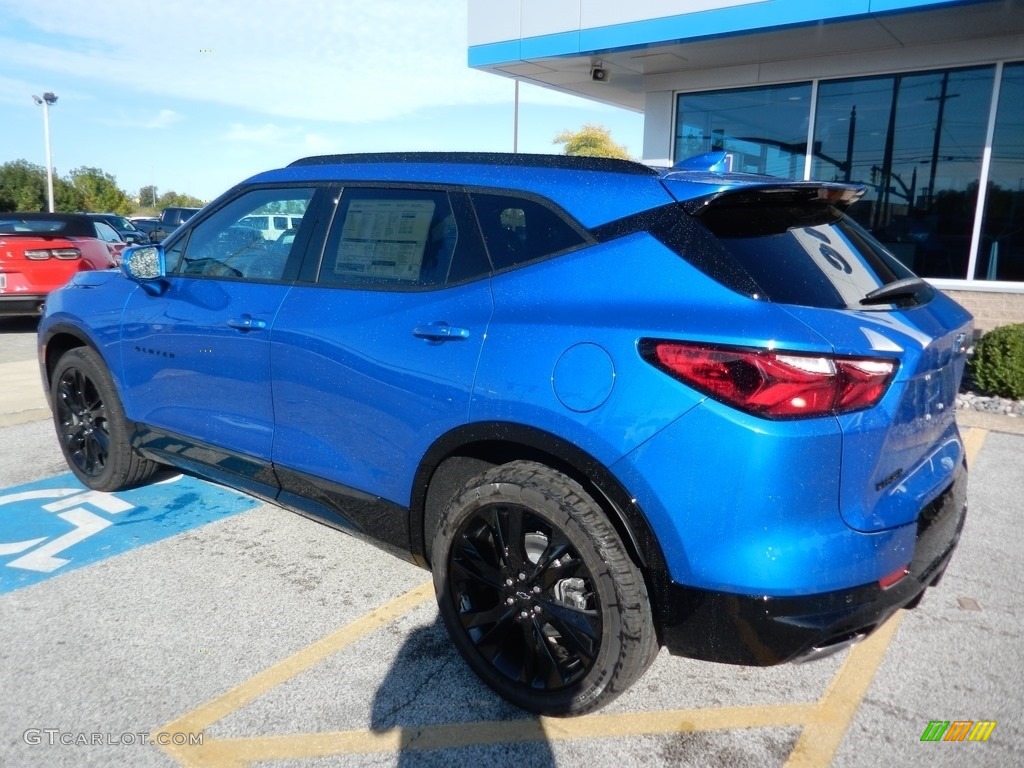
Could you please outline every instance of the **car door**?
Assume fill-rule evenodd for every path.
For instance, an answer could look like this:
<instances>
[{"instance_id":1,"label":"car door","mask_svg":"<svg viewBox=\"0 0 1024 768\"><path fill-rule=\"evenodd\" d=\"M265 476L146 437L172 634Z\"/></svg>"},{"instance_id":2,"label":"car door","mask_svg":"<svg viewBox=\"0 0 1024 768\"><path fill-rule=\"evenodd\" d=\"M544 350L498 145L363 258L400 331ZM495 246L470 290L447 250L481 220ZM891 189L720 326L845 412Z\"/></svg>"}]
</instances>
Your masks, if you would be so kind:
<instances>
[{"instance_id":1,"label":"car door","mask_svg":"<svg viewBox=\"0 0 1024 768\"><path fill-rule=\"evenodd\" d=\"M240 223L245 216L268 210L306 211L320 204L316 187L255 188L237 195L184 231L168 247L166 288L159 296L142 289L135 291L125 307L121 345L128 414L149 427L156 442L178 452L201 446L196 459L244 475L265 474L271 459L273 428L270 353L270 336L275 317L296 276L309 233L308 228L287 244L268 243L257 231ZM305 216L311 230L315 217Z\"/></svg>"},{"instance_id":2,"label":"car door","mask_svg":"<svg viewBox=\"0 0 1024 768\"><path fill-rule=\"evenodd\" d=\"M399 507L408 507L413 476L424 452L438 436L467 421L476 368L492 309L487 259L465 195L440 189L349 188L343 193L321 258L303 268L304 278L283 301L272 339L275 427L273 461L282 486L282 500L347 527L406 548L405 520Z\"/></svg>"}]
</instances>

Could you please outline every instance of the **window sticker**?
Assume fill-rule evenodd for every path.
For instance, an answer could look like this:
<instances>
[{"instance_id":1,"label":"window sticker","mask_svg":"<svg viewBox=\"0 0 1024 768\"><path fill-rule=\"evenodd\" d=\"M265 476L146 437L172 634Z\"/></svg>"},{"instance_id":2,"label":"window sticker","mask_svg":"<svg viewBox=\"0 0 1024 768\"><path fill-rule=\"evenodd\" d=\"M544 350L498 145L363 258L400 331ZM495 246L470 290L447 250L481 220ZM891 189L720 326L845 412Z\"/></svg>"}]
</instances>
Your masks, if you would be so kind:
<instances>
[{"instance_id":1,"label":"window sticker","mask_svg":"<svg viewBox=\"0 0 1024 768\"><path fill-rule=\"evenodd\" d=\"M430 200L352 200L348 207L334 269L336 275L405 280L413 281L419 279L425 248L435 210L435 202Z\"/></svg>"}]
</instances>

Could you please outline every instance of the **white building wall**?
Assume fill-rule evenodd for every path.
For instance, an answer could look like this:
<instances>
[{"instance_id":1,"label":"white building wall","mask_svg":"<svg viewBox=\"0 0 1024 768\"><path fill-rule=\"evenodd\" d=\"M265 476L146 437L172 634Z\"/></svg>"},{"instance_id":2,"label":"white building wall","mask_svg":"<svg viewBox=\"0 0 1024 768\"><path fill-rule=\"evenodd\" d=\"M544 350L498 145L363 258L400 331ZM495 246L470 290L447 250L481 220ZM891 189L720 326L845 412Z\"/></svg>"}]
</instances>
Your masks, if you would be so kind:
<instances>
[{"instance_id":1,"label":"white building wall","mask_svg":"<svg viewBox=\"0 0 1024 768\"><path fill-rule=\"evenodd\" d=\"M468 42L470 46L507 41L537 36L576 32L582 30L643 21L763 2L763 0L633 0L626 2L622 0L468 0L469 12L469 31Z\"/></svg>"}]
</instances>

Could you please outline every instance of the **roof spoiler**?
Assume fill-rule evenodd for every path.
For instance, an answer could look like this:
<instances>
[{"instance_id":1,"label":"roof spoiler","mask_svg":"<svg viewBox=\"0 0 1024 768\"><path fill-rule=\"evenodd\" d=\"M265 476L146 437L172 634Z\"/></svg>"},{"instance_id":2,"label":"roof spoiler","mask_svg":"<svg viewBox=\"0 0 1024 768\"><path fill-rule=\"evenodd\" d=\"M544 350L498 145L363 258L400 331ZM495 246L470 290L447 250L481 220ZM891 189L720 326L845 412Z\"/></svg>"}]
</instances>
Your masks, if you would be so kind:
<instances>
[{"instance_id":1,"label":"roof spoiler","mask_svg":"<svg viewBox=\"0 0 1024 768\"><path fill-rule=\"evenodd\" d=\"M733 154L723 151L717 151L703 154L685 159L672 166L672 171L693 171L711 173L733 173Z\"/></svg>"},{"instance_id":2,"label":"roof spoiler","mask_svg":"<svg viewBox=\"0 0 1024 768\"><path fill-rule=\"evenodd\" d=\"M685 201L681 201L687 212L693 215L712 205L804 205L823 204L834 205L843 210L850 206L864 195L867 190L866 186L840 183L808 181L788 181L780 179L773 182L760 182L719 190L711 194Z\"/></svg>"}]
</instances>

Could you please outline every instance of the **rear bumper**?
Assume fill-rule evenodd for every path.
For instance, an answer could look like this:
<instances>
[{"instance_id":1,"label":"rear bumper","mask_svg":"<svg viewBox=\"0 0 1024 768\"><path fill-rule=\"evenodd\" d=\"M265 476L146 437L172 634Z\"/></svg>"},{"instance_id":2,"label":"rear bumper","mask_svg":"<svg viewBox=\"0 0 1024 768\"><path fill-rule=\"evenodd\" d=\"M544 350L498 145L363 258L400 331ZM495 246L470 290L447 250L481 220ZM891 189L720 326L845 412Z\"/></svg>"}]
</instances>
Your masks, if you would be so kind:
<instances>
[{"instance_id":1,"label":"rear bumper","mask_svg":"<svg viewBox=\"0 0 1024 768\"><path fill-rule=\"evenodd\" d=\"M10 295L0 295L0 317L19 316L36 316L41 315L48 294L29 294L19 293Z\"/></svg>"},{"instance_id":2,"label":"rear bumper","mask_svg":"<svg viewBox=\"0 0 1024 768\"><path fill-rule=\"evenodd\" d=\"M849 589L804 596L784 597L732 594L671 584L663 604L662 639L672 654L724 663L764 666L825 656L829 649L844 647L849 640L869 634L902 607L914 607L927 587L936 584L950 561L966 517L967 469L962 464L952 484L919 514L913 555L907 576L886 590L874 583Z\"/></svg>"}]
</instances>

